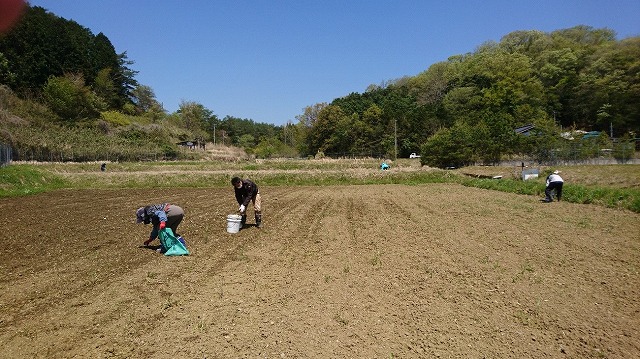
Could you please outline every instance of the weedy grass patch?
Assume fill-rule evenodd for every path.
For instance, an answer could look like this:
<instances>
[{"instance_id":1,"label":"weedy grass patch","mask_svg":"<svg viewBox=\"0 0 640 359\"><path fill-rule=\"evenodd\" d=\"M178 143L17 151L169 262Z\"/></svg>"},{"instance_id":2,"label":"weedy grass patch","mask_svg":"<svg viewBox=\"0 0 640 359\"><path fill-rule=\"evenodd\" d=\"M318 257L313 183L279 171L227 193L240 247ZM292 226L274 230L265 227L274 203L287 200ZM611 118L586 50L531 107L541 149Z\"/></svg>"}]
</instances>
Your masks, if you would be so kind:
<instances>
[{"instance_id":1,"label":"weedy grass patch","mask_svg":"<svg viewBox=\"0 0 640 359\"><path fill-rule=\"evenodd\" d=\"M379 170L379 159L335 159L303 160L218 161L186 161L107 163L105 172L100 170L101 163L17 163L0 169L0 197L26 195L64 188L76 189L123 188L203 188L228 186L230 178L235 176L248 177L265 186L317 186L389 184L422 185L432 183L457 183L464 186L539 197L544 195L545 177L524 181L515 176L497 179L472 177L457 171L443 170L415 165L415 161L398 160L391 163L391 170ZM640 189L637 184L640 173L640 166L630 165L598 165L562 169L566 174L562 200L573 203L592 204L613 208L625 209L640 213ZM489 170L510 173L512 168L496 167Z\"/></svg>"},{"instance_id":2,"label":"weedy grass patch","mask_svg":"<svg viewBox=\"0 0 640 359\"><path fill-rule=\"evenodd\" d=\"M588 204L594 204L611 208L616 208L625 209L640 213L640 190L633 188L622 188L593 185L588 186L579 184L575 184L565 181L563 188L562 201L573 203ZM487 179L471 178L464 176L460 176L457 182L465 186L533 196L544 196L545 185L544 178L536 180L531 180L525 181L510 179Z\"/></svg>"},{"instance_id":3,"label":"weedy grass patch","mask_svg":"<svg viewBox=\"0 0 640 359\"><path fill-rule=\"evenodd\" d=\"M57 189L63 188L67 185L63 179L58 176L47 171L44 171L34 166L24 165L22 166L8 166L0 167L0 197L8 197L28 195L44 192Z\"/></svg>"},{"instance_id":4,"label":"weedy grass patch","mask_svg":"<svg viewBox=\"0 0 640 359\"><path fill-rule=\"evenodd\" d=\"M566 185L563 189L563 199L572 203L595 204L611 208L625 208L640 213L640 190L594 186L590 187L579 185Z\"/></svg>"}]
</instances>

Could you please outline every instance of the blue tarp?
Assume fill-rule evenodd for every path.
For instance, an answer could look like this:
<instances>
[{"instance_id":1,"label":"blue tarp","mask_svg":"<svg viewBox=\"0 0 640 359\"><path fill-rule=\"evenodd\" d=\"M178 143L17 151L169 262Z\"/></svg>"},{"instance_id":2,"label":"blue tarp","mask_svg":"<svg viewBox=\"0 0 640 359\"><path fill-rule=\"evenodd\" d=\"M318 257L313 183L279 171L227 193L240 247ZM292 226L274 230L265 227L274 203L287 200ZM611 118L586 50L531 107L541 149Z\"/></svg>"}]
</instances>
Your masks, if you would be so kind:
<instances>
[{"instance_id":1,"label":"blue tarp","mask_svg":"<svg viewBox=\"0 0 640 359\"><path fill-rule=\"evenodd\" d=\"M586 139L593 138L600 136L600 132L598 131L592 131L585 133L582 137L582 139Z\"/></svg>"},{"instance_id":2,"label":"blue tarp","mask_svg":"<svg viewBox=\"0 0 640 359\"><path fill-rule=\"evenodd\" d=\"M174 234L171 228L165 228L159 232L159 239L161 243L163 251L165 256L174 256L189 255L189 252L186 247Z\"/></svg>"}]
</instances>

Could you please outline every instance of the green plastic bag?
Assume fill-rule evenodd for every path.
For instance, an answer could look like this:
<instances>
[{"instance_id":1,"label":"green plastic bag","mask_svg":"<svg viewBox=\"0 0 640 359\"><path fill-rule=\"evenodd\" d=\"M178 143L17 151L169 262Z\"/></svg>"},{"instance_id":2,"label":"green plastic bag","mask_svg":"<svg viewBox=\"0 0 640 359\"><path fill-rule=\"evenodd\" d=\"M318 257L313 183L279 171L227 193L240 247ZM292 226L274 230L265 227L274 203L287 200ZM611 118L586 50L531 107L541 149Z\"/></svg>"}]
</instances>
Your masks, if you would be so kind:
<instances>
[{"instance_id":1,"label":"green plastic bag","mask_svg":"<svg viewBox=\"0 0 640 359\"><path fill-rule=\"evenodd\" d=\"M165 256L176 256L189 255L189 252L183 243L179 241L173 232L171 228L166 228L159 231L159 239L163 248Z\"/></svg>"}]
</instances>

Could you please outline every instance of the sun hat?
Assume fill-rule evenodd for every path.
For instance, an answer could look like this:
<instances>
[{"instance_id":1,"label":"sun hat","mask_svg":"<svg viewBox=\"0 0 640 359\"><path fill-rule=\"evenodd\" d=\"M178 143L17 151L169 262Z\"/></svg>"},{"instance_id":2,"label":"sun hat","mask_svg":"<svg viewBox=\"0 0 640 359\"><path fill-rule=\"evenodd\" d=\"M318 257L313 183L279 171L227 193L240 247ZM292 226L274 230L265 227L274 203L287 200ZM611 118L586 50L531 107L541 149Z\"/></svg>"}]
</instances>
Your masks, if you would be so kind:
<instances>
[{"instance_id":1,"label":"sun hat","mask_svg":"<svg viewBox=\"0 0 640 359\"><path fill-rule=\"evenodd\" d=\"M144 220L144 207L141 207L137 209L136 214L136 223L142 223Z\"/></svg>"}]
</instances>

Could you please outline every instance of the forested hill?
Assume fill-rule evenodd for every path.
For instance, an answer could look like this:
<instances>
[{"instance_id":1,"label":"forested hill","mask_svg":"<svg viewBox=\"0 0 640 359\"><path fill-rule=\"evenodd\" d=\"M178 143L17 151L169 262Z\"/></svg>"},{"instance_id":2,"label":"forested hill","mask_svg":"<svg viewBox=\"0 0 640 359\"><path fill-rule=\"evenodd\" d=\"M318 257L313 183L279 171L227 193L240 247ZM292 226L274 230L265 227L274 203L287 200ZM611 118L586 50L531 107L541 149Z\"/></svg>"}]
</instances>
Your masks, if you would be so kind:
<instances>
[{"instance_id":1,"label":"forested hill","mask_svg":"<svg viewBox=\"0 0 640 359\"><path fill-rule=\"evenodd\" d=\"M613 31L582 26L547 33L539 31L517 31L507 34L498 42L483 43L472 53L451 56L448 60L434 64L416 76L403 78L378 86L371 86L364 94L355 93L335 100L330 104L308 108L304 118L311 127L306 142L311 152L318 149L330 153L379 152L389 153L397 137L400 156L405 156L419 149L429 155L422 160L434 166L459 165L473 162L494 163L506 155L521 154L547 161L565 150L567 157L577 159L598 153L585 154L585 147L610 148L620 139L625 140L637 136L640 130L640 37L617 40ZM597 131L601 134L588 146L581 146L582 142L568 142L559 135L570 130ZM530 137L520 136L513 130L532 123L533 127Z\"/></svg>"},{"instance_id":2,"label":"forested hill","mask_svg":"<svg viewBox=\"0 0 640 359\"><path fill-rule=\"evenodd\" d=\"M228 115L221 119L201 104L191 101L183 101L176 113L168 113L157 100L153 89L136 81L135 61L128 59L126 51L118 53L105 33L94 34L77 22L59 17L44 8L27 6L26 11L18 24L8 33L0 36L0 141L12 145L14 159L31 160L124 160L179 158L184 155L176 144L183 142L211 142L246 147L249 152L261 151L258 155L268 156L276 152L291 156L295 154L289 136L288 145L279 139L288 132L279 126L257 122Z\"/></svg>"},{"instance_id":3,"label":"forested hill","mask_svg":"<svg viewBox=\"0 0 640 359\"><path fill-rule=\"evenodd\" d=\"M362 93L351 93L327 103L309 104L293 122L281 127L228 116L221 119L210 109L197 102L183 101L176 113L167 113L156 99L153 89L137 82L133 60L128 59L126 51L118 53L104 33L95 34L76 22L61 18L41 7L28 7L25 15L14 29L0 38L0 141L12 145L15 159L58 160L125 160L179 158L185 154L175 145L182 141L217 142L239 146L259 157L324 155L405 156L412 152L429 151L432 157L425 156L424 163L443 166L448 163L494 162L507 155L524 154L541 157L562 144L560 133L569 129L603 132L598 139L603 147L618 139L634 138L640 129L640 38L617 39L613 31L582 26L545 33L540 31L516 31L505 35L500 41L481 44L470 54L453 54L447 61L425 65L425 72L370 86ZM535 136L517 136L513 129L533 123Z\"/></svg>"}]
</instances>

